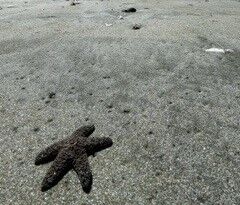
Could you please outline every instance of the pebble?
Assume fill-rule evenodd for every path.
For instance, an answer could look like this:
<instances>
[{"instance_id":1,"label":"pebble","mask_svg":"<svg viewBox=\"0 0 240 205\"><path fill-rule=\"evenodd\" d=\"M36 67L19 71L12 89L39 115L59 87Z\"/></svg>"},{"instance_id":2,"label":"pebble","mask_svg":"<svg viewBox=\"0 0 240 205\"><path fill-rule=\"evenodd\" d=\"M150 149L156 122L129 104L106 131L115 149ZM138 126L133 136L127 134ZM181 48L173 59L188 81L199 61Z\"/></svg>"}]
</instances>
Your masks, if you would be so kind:
<instances>
[{"instance_id":1,"label":"pebble","mask_svg":"<svg viewBox=\"0 0 240 205\"><path fill-rule=\"evenodd\" d=\"M55 92L50 92L49 95L50 100L51 99L55 98L56 94Z\"/></svg>"},{"instance_id":2,"label":"pebble","mask_svg":"<svg viewBox=\"0 0 240 205\"><path fill-rule=\"evenodd\" d=\"M129 8L121 11L128 13L136 12L137 10L134 8L133 7Z\"/></svg>"},{"instance_id":3,"label":"pebble","mask_svg":"<svg viewBox=\"0 0 240 205\"><path fill-rule=\"evenodd\" d=\"M134 25L133 25L132 29L135 30L137 30L141 28L141 25L136 24Z\"/></svg>"}]
</instances>

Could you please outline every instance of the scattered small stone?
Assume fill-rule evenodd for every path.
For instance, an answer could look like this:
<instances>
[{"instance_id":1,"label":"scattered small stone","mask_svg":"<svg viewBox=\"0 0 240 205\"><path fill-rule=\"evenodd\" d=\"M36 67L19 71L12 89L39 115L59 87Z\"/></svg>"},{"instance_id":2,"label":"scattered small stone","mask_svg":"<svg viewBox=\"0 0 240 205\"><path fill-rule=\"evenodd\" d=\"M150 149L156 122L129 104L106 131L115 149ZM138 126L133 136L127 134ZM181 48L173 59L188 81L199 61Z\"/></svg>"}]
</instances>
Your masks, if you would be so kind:
<instances>
[{"instance_id":1,"label":"scattered small stone","mask_svg":"<svg viewBox=\"0 0 240 205\"><path fill-rule=\"evenodd\" d=\"M149 131L148 134L151 135L153 134L153 131Z\"/></svg>"},{"instance_id":2,"label":"scattered small stone","mask_svg":"<svg viewBox=\"0 0 240 205\"><path fill-rule=\"evenodd\" d=\"M124 110L123 108L123 113L130 113L130 109L126 108Z\"/></svg>"},{"instance_id":3,"label":"scattered small stone","mask_svg":"<svg viewBox=\"0 0 240 205\"><path fill-rule=\"evenodd\" d=\"M132 29L135 30L137 30L141 28L141 25L137 24L133 25Z\"/></svg>"},{"instance_id":4,"label":"scattered small stone","mask_svg":"<svg viewBox=\"0 0 240 205\"><path fill-rule=\"evenodd\" d=\"M138 11L134 8L132 7L124 10L121 11L123 12L130 13Z\"/></svg>"},{"instance_id":5,"label":"scattered small stone","mask_svg":"<svg viewBox=\"0 0 240 205\"><path fill-rule=\"evenodd\" d=\"M23 87L20 89L24 90L27 88Z\"/></svg>"},{"instance_id":6,"label":"scattered small stone","mask_svg":"<svg viewBox=\"0 0 240 205\"><path fill-rule=\"evenodd\" d=\"M110 89L110 87L105 88L108 89Z\"/></svg>"},{"instance_id":7,"label":"scattered small stone","mask_svg":"<svg viewBox=\"0 0 240 205\"><path fill-rule=\"evenodd\" d=\"M160 176L160 171L156 171L155 176Z\"/></svg>"},{"instance_id":8,"label":"scattered small stone","mask_svg":"<svg viewBox=\"0 0 240 205\"><path fill-rule=\"evenodd\" d=\"M18 127L13 127L13 129L12 130L16 133L18 131Z\"/></svg>"},{"instance_id":9,"label":"scattered small stone","mask_svg":"<svg viewBox=\"0 0 240 205\"><path fill-rule=\"evenodd\" d=\"M89 118L85 118L85 121L89 121Z\"/></svg>"},{"instance_id":10,"label":"scattered small stone","mask_svg":"<svg viewBox=\"0 0 240 205\"><path fill-rule=\"evenodd\" d=\"M110 78L110 76L103 76L103 80L104 79Z\"/></svg>"},{"instance_id":11,"label":"scattered small stone","mask_svg":"<svg viewBox=\"0 0 240 205\"><path fill-rule=\"evenodd\" d=\"M149 145L148 146L148 142L147 141L144 145L144 148L147 149Z\"/></svg>"},{"instance_id":12,"label":"scattered small stone","mask_svg":"<svg viewBox=\"0 0 240 205\"><path fill-rule=\"evenodd\" d=\"M107 108L111 109L112 107L113 109L113 104L111 103L107 105Z\"/></svg>"},{"instance_id":13,"label":"scattered small stone","mask_svg":"<svg viewBox=\"0 0 240 205\"><path fill-rule=\"evenodd\" d=\"M55 92L50 92L49 95L50 100L51 99L55 98L56 94Z\"/></svg>"},{"instance_id":14,"label":"scattered small stone","mask_svg":"<svg viewBox=\"0 0 240 205\"><path fill-rule=\"evenodd\" d=\"M70 2L72 3L69 5L74 6L77 4L75 2Z\"/></svg>"},{"instance_id":15,"label":"scattered small stone","mask_svg":"<svg viewBox=\"0 0 240 205\"><path fill-rule=\"evenodd\" d=\"M91 96L94 94L90 92L87 94Z\"/></svg>"},{"instance_id":16,"label":"scattered small stone","mask_svg":"<svg viewBox=\"0 0 240 205\"><path fill-rule=\"evenodd\" d=\"M26 76L21 76L20 79L24 79L25 77Z\"/></svg>"},{"instance_id":17,"label":"scattered small stone","mask_svg":"<svg viewBox=\"0 0 240 205\"><path fill-rule=\"evenodd\" d=\"M46 103L44 104L49 104L50 102L50 100L48 100L44 102Z\"/></svg>"},{"instance_id":18,"label":"scattered small stone","mask_svg":"<svg viewBox=\"0 0 240 205\"><path fill-rule=\"evenodd\" d=\"M49 123L53 121L53 118L50 118L46 121Z\"/></svg>"},{"instance_id":19,"label":"scattered small stone","mask_svg":"<svg viewBox=\"0 0 240 205\"><path fill-rule=\"evenodd\" d=\"M24 161L22 160L19 161L18 159L18 165L21 166L24 164Z\"/></svg>"},{"instance_id":20,"label":"scattered small stone","mask_svg":"<svg viewBox=\"0 0 240 205\"><path fill-rule=\"evenodd\" d=\"M40 128L37 127L32 130L35 132L41 131L40 130Z\"/></svg>"}]
</instances>

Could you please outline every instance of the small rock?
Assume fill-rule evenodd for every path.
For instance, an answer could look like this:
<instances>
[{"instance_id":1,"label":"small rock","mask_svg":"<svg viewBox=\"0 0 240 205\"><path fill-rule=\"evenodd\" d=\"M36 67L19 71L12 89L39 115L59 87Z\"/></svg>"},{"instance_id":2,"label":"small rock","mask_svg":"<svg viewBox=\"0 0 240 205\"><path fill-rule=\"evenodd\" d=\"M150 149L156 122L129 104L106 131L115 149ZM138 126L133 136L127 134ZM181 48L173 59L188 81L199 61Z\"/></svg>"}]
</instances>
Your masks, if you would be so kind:
<instances>
[{"instance_id":1,"label":"small rock","mask_svg":"<svg viewBox=\"0 0 240 205\"><path fill-rule=\"evenodd\" d=\"M35 132L37 132L41 129L37 127L32 130Z\"/></svg>"},{"instance_id":2,"label":"small rock","mask_svg":"<svg viewBox=\"0 0 240 205\"><path fill-rule=\"evenodd\" d=\"M138 11L134 8L132 7L124 10L121 11L123 12L130 13Z\"/></svg>"},{"instance_id":3,"label":"small rock","mask_svg":"<svg viewBox=\"0 0 240 205\"><path fill-rule=\"evenodd\" d=\"M54 120L51 118L46 121L49 123L53 121Z\"/></svg>"},{"instance_id":4,"label":"small rock","mask_svg":"<svg viewBox=\"0 0 240 205\"><path fill-rule=\"evenodd\" d=\"M49 104L50 102L50 100L48 100L44 102L46 103L44 104Z\"/></svg>"},{"instance_id":5,"label":"small rock","mask_svg":"<svg viewBox=\"0 0 240 205\"><path fill-rule=\"evenodd\" d=\"M107 105L107 108L111 109L112 107L113 109L113 104L111 103Z\"/></svg>"},{"instance_id":6,"label":"small rock","mask_svg":"<svg viewBox=\"0 0 240 205\"><path fill-rule=\"evenodd\" d=\"M135 30L137 30L141 28L141 25L136 24L134 25L133 25L132 29Z\"/></svg>"},{"instance_id":7,"label":"small rock","mask_svg":"<svg viewBox=\"0 0 240 205\"><path fill-rule=\"evenodd\" d=\"M55 92L50 92L48 96L49 96L50 99L55 98L56 94Z\"/></svg>"},{"instance_id":8,"label":"small rock","mask_svg":"<svg viewBox=\"0 0 240 205\"><path fill-rule=\"evenodd\" d=\"M130 109L129 108L125 108L124 110L123 108L123 113L130 113Z\"/></svg>"},{"instance_id":9,"label":"small rock","mask_svg":"<svg viewBox=\"0 0 240 205\"><path fill-rule=\"evenodd\" d=\"M13 129L13 132L17 133L16 132L18 131L18 127L13 127L12 131Z\"/></svg>"}]
</instances>

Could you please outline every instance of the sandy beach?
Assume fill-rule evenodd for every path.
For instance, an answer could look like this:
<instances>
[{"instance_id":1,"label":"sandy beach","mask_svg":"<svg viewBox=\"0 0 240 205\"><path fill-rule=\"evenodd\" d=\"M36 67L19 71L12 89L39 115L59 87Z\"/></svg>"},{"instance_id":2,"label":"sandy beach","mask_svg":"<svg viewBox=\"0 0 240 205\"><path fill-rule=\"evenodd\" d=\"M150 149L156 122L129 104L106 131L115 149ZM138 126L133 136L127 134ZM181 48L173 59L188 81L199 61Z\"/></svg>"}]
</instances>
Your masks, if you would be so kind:
<instances>
[{"instance_id":1,"label":"sandy beach","mask_svg":"<svg viewBox=\"0 0 240 205\"><path fill-rule=\"evenodd\" d=\"M240 4L239 0L83 0L79 0L75 6L70 6L71 1L59 0L0 0L0 167L0 204L9 205L17 204L31 205L53 204L100 205L119 205L212 204L227 205L240 204ZM58 185L43 194L40 189L41 182L50 165L34 166L34 160L38 152L47 146L69 135L80 126L92 123L97 127L92 137L110 137L114 143L112 147L98 153L96 157L89 157L93 175L93 186L90 194L84 194L75 172L69 172ZM205 52L210 48L232 49L227 53ZM138 9L133 13L126 13L121 11L131 7ZM141 29L134 30L133 25L138 25ZM50 93L54 93L54 97L49 97Z\"/></svg>"}]
</instances>

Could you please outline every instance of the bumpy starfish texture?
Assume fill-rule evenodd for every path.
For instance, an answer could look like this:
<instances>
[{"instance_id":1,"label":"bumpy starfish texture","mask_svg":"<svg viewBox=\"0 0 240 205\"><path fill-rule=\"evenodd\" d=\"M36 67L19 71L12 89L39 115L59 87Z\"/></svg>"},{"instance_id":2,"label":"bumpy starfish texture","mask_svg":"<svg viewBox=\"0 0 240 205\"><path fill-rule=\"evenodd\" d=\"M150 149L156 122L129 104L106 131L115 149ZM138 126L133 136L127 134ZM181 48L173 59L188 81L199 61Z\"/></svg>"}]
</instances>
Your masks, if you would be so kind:
<instances>
[{"instance_id":1,"label":"bumpy starfish texture","mask_svg":"<svg viewBox=\"0 0 240 205\"><path fill-rule=\"evenodd\" d=\"M94 132L95 128L93 124L88 126L84 126L78 129L69 137L63 140L53 144L42 151L38 154L35 160L35 165L44 164L53 161L52 165L47 172L45 177L42 183L41 190L44 192L48 190L57 185L60 180L72 169L76 172L81 183L84 193L90 193L92 185L92 174L88 160L88 156L94 156L95 153L112 146L113 143L111 139L106 137L100 138L87 138Z\"/></svg>"}]
</instances>

